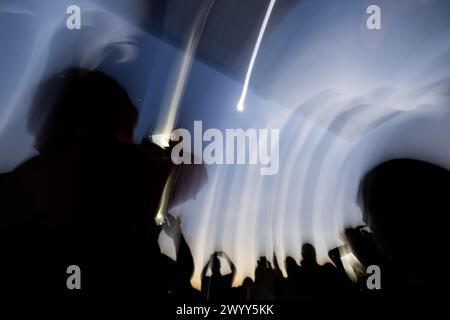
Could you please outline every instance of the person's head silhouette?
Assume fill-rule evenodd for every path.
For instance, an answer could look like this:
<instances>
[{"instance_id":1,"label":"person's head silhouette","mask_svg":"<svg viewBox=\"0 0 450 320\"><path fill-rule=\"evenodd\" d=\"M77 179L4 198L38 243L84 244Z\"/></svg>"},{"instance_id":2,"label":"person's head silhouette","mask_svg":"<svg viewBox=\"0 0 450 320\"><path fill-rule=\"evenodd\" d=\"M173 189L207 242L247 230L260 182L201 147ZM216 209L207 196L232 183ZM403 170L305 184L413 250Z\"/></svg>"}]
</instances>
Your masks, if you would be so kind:
<instances>
[{"instance_id":1,"label":"person's head silhouette","mask_svg":"<svg viewBox=\"0 0 450 320\"><path fill-rule=\"evenodd\" d=\"M298 266L294 258L293 258L289 256L289 257L286 258L286 269L288 276L290 276L294 275L294 274L298 268Z\"/></svg>"},{"instance_id":2,"label":"person's head silhouette","mask_svg":"<svg viewBox=\"0 0 450 320\"><path fill-rule=\"evenodd\" d=\"M317 264L316 256L316 252L314 247L310 244L309 243L305 243L302 247L302 255L303 259L302 262L302 266L309 265L313 265Z\"/></svg>"},{"instance_id":3,"label":"person's head silhouette","mask_svg":"<svg viewBox=\"0 0 450 320\"><path fill-rule=\"evenodd\" d=\"M123 142L130 143L134 142L133 133L137 120L138 112L131 102L125 90L113 79L101 72L77 68L71 68L43 82L38 88L33 100L28 125L30 132L36 136L36 147L40 153L44 152L62 149L66 146L77 145L94 145L117 142Z\"/></svg>"},{"instance_id":4,"label":"person's head silhouette","mask_svg":"<svg viewBox=\"0 0 450 320\"><path fill-rule=\"evenodd\" d=\"M386 256L400 265L417 266L425 270L433 266L429 258L435 258L439 259L441 254L446 251L447 246L444 240L447 228L446 224L442 223L442 218L450 211L450 202L448 197L450 188L450 171L430 163L408 159L397 159L385 162L370 170L362 180L360 188L360 197L365 221L371 228L377 245Z\"/></svg>"}]
</instances>

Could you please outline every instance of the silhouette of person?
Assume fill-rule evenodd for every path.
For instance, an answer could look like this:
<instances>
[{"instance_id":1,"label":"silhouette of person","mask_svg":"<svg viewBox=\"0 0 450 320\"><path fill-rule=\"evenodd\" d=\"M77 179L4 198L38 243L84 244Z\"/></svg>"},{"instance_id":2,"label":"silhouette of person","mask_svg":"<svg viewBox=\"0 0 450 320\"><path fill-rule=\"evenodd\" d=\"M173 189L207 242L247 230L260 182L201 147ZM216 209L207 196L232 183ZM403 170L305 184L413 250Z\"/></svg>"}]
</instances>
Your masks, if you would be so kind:
<instances>
[{"instance_id":1,"label":"silhouette of person","mask_svg":"<svg viewBox=\"0 0 450 320\"><path fill-rule=\"evenodd\" d=\"M321 266L317 263L316 256L316 252L314 247L310 243L305 243L302 247L302 256L301 267L299 271L299 275L298 288L300 292L300 297L303 299L316 299L320 294L320 283L322 275L321 272Z\"/></svg>"},{"instance_id":2,"label":"silhouette of person","mask_svg":"<svg viewBox=\"0 0 450 320\"><path fill-rule=\"evenodd\" d=\"M170 266L172 269L170 273L171 274L170 285L169 289L171 298L179 300L183 299L183 301L190 300L197 300L201 297L197 290L194 289L190 284L190 279L194 271L194 265L192 256L188 245L181 231L181 218L167 214L166 217L167 222L164 225L164 229L167 235L174 241L175 245L178 249L176 255L177 258L176 263Z\"/></svg>"},{"instance_id":3,"label":"silhouette of person","mask_svg":"<svg viewBox=\"0 0 450 320\"><path fill-rule=\"evenodd\" d=\"M259 258L255 272L254 294L253 298L257 300L272 300L276 298L275 294L276 286L276 279L272 267L270 263L265 256Z\"/></svg>"},{"instance_id":4,"label":"silhouette of person","mask_svg":"<svg viewBox=\"0 0 450 320\"><path fill-rule=\"evenodd\" d=\"M232 282L235 272L235 266L227 255L223 252L216 252L211 255L209 262L205 267L202 273L202 290L204 298L209 301L218 301L231 300L233 297ZM221 269L221 263L218 256L224 257L229 265L231 273L222 276ZM211 275L207 277L207 273L209 266L211 269Z\"/></svg>"},{"instance_id":5,"label":"silhouette of person","mask_svg":"<svg viewBox=\"0 0 450 320\"><path fill-rule=\"evenodd\" d=\"M360 191L360 198L366 223L370 226L373 233L373 239L387 264L381 266L382 278L382 289L400 290L404 293L415 294L425 294L427 289L442 285L435 275L443 274L441 258L448 250L448 241L445 236L447 227L443 222L443 218L450 210L450 204L448 196L450 189L450 172L438 166L421 161L408 159L397 159L385 162L377 166L367 173L361 182ZM369 250L360 250L360 255L367 254L366 260L374 260Z\"/></svg>"},{"instance_id":6,"label":"silhouette of person","mask_svg":"<svg viewBox=\"0 0 450 320\"><path fill-rule=\"evenodd\" d=\"M247 277L246 277L243 282L241 286L239 291L240 295L240 300L248 301L251 300L253 293L253 282L251 278Z\"/></svg>"},{"instance_id":7,"label":"silhouette of person","mask_svg":"<svg viewBox=\"0 0 450 320\"><path fill-rule=\"evenodd\" d=\"M300 266L296 263L295 259L291 257L286 257L286 269L288 277L285 280L285 290L284 294L285 298L290 299L299 299L300 271Z\"/></svg>"},{"instance_id":8,"label":"silhouette of person","mask_svg":"<svg viewBox=\"0 0 450 320\"><path fill-rule=\"evenodd\" d=\"M166 260L160 255L157 240L160 229L153 221L164 184L170 169L170 163L161 160L146 148L135 144L133 136L138 114L124 89L114 80L101 72L72 68L44 82L37 90L29 117L29 129L35 136L38 155L28 160L0 179L0 207L1 215L0 232L2 251L2 267L6 280L1 289L22 292L69 293L66 286L67 266L74 264L81 267L81 293L89 295L144 293L166 294L164 275Z\"/></svg>"}]
</instances>

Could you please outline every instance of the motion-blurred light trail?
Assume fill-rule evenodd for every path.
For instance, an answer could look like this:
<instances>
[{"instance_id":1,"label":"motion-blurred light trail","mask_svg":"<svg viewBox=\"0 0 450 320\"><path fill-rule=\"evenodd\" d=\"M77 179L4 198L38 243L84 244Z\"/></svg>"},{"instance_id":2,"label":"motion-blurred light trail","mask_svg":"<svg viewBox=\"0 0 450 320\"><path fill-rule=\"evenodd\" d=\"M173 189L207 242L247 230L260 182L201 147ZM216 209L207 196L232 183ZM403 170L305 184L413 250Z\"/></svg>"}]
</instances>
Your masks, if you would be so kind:
<instances>
[{"instance_id":1,"label":"motion-blurred light trail","mask_svg":"<svg viewBox=\"0 0 450 320\"><path fill-rule=\"evenodd\" d=\"M246 75L243 88L240 99L237 105L237 111L244 111L244 103L247 95L248 87L252 72L255 61L258 53L261 42L267 25L274 6L276 1L277 0L271 0L267 10L255 45L249 65Z\"/></svg>"},{"instance_id":2,"label":"motion-blurred light trail","mask_svg":"<svg viewBox=\"0 0 450 320\"><path fill-rule=\"evenodd\" d=\"M153 134L150 135L153 142L164 148L169 146L170 137L174 128L177 118L180 105L194 58L197 50L204 26L215 0L210 0L208 4L193 25L189 38L188 43L181 62L174 88L169 98L167 109L162 108L157 121Z\"/></svg>"}]
</instances>

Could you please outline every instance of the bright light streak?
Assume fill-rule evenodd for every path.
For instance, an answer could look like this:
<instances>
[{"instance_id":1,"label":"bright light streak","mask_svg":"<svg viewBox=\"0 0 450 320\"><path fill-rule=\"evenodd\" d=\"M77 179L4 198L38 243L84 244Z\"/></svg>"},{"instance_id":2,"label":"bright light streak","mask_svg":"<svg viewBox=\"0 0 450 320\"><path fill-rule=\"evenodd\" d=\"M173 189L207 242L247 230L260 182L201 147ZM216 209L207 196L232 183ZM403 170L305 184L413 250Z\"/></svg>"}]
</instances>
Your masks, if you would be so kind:
<instances>
[{"instance_id":1,"label":"bright light streak","mask_svg":"<svg viewBox=\"0 0 450 320\"><path fill-rule=\"evenodd\" d=\"M358 278L358 275L362 274L363 266L361 263L351 251L346 247L344 248L340 248L341 255L341 259L344 269L348 276L353 282L357 282Z\"/></svg>"},{"instance_id":2,"label":"bright light streak","mask_svg":"<svg viewBox=\"0 0 450 320\"><path fill-rule=\"evenodd\" d=\"M269 5L265 16L254 48L250 62L245 79L243 88L240 99L237 105L237 110L242 112L244 109L244 104L246 97L249 83L254 65L259 49L263 36L276 0L271 0Z\"/></svg>"},{"instance_id":3,"label":"bright light streak","mask_svg":"<svg viewBox=\"0 0 450 320\"><path fill-rule=\"evenodd\" d=\"M164 186L157 213L155 217L155 221L157 225L161 225L163 224L168 211L168 206L171 194L172 194L174 184L175 180L176 170L172 169L166 182Z\"/></svg>"},{"instance_id":4,"label":"bright light streak","mask_svg":"<svg viewBox=\"0 0 450 320\"><path fill-rule=\"evenodd\" d=\"M169 147L170 135L171 134L154 134L150 136L152 142L158 145L163 148L165 148Z\"/></svg>"},{"instance_id":5,"label":"bright light streak","mask_svg":"<svg viewBox=\"0 0 450 320\"><path fill-rule=\"evenodd\" d=\"M175 125L177 118L180 105L194 58L197 50L203 29L215 0L210 0L207 6L194 23L189 37L188 44L179 68L175 85L170 97L168 97L169 101L166 109L161 109L154 132L151 135L153 142L164 148L169 145L170 137ZM156 135L156 139L152 138Z\"/></svg>"}]
</instances>

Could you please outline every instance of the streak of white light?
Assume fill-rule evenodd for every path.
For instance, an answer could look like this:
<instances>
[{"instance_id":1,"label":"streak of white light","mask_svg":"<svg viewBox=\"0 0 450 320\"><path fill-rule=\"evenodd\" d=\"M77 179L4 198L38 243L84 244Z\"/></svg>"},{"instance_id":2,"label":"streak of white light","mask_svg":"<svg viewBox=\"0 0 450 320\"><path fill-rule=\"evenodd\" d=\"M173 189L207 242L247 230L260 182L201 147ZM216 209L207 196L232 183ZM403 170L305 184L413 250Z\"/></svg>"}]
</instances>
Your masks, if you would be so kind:
<instances>
[{"instance_id":1,"label":"streak of white light","mask_svg":"<svg viewBox=\"0 0 450 320\"><path fill-rule=\"evenodd\" d=\"M173 188L175 180L176 174L176 170L172 169L166 182L164 186L157 213L155 217L155 221L157 225L163 225L166 216L168 211L168 206L170 198Z\"/></svg>"},{"instance_id":2,"label":"streak of white light","mask_svg":"<svg viewBox=\"0 0 450 320\"><path fill-rule=\"evenodd\" d=\"M194 24L187 45L178 73L177 79L173 90L169 100L168 106L166 110L161 110L154 133L158 138L152 140L159 145L164 148L169 145L170 136L174 128L176 122L181 101L194 58L197 50L204 26L210 11L215 1L211 0L204 12Z\"/></svg>"},{"instance_id":3,"label":"streak of white light","mask_svg":"<svg viewBox=\"0 0 450 320\"><path fill-rule=\"evenodd\" d=\"M237 110L242 112L244 109L244 104L246 97L251 76L254 65L259 49L263 36L276 0L271 0L267 10L255 45L249 65L244 83L243 88L240 99L237 105Z\"/></svg>"}]
</instances>

